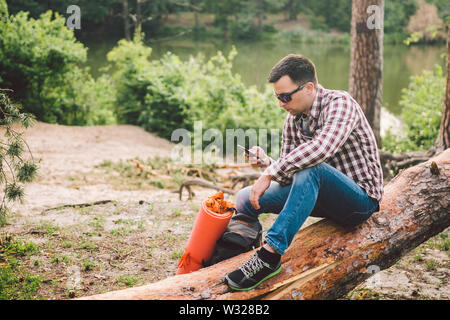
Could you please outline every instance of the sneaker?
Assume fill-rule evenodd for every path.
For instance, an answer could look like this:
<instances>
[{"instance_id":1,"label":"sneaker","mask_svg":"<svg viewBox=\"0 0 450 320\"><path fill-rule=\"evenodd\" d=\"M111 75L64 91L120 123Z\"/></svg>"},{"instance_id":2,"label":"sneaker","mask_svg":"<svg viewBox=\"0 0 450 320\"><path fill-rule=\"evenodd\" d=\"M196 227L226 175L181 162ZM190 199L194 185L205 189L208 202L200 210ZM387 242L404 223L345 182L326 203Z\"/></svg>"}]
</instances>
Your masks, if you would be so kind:
<instances>
[{"instance_id":1,"label":"sneaker","mask_svg":"<svg viewBox=\"0 0 450 320\"><path fill-rule=\"evenodd\" d=\"M264 261L258 256L258 251L246 263L234 271L225 276L225 280L230 288L234 290L241 291L251 290L255 288L264 281L274 276L279 273L282 269L281 262L279 262L273 266L268 263Z\"/></svg>"}]
</instances>

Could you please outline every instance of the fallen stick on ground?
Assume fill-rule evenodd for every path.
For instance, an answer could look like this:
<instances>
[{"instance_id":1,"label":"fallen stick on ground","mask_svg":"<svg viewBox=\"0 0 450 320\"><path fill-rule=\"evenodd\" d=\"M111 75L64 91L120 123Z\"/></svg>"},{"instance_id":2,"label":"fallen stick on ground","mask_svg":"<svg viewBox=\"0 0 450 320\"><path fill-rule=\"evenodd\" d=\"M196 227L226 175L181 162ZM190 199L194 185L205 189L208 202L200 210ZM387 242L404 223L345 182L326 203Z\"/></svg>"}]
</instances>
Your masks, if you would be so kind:
<instances>
[{"instance_id":1,"label":"fallen stick on ground","mask_svg":"<svg viewBox=\"0 0 450 320\"><path fill-rule=\"evenodd\" d=\"M231 189L221 187L211 182L205 181L207 180L197 179L191 179L183 182L180 187L178 192L179 194L179 198L181 201L182 197L183 188L186 188L188 192L188 200L190 200L193 198L193 194L191 188L194 185L212 189L224 192L233 195L237 192Z\"/></svg>"},{"instance_id":2,"label":"fallen stick on ground","mask_svg":"<svg viewBox=\"0 0 450 320\"><path fill-rule=\"evenodd\" d=\"M79 208L104 204L109 203L114 201L112 200L100 200L98 201L90 202L86 203L72 204L68 204L62 205L55 207L49 208L42 211L41 214L45 213L52 210L61 210L61 209L70 207L73 208Z\"/></svg>"},{"instance_id":3,"label":"fallen stick on ground","mask_svg":"<svg viewBox=\"0 0 450 320\"><path fill-rule=\"evenodd\" d=\"M357 227L350 229L345 229L327 220L322 220L299 231L282 259L283 269L281 273L265 282L255 289L247 292L231 292L223 282L224 276L246 261L254 252L249 252L192 273L170 277L160 281L143 286L125 289L81 298L90 300L99 299L249 299L253 298L274 299L335 299L341 297L370 276L373 269L383 270L391 266L406 253L431 237L441 232L450 225L450 148L434 158L403 171L384 188L384 194L380 212L374 213L369 220Z\"/></svg>"},{"instance_id":4,"label":"fallen stick on ground","mask_svg":"<svg viewBox=\"0 0 450 320\"><path fill-rule=\"evenodd\" d=\"M241 168L252 168L252 165L249 163L240 163L234 164L229 163L231 164L224 164L220 165L221 170L222 169Z\"/></svg>"}]
</instances>

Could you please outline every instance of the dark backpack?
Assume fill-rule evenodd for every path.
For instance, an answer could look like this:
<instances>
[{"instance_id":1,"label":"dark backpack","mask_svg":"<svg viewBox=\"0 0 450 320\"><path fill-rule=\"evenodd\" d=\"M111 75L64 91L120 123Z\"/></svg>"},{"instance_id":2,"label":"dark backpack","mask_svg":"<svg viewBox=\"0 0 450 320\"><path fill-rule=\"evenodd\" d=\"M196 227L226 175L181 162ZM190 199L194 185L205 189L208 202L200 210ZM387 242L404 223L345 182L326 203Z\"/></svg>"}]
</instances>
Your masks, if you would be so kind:
<instances>
[{"instance_id":1,"label":"dark backpack","mask_svg":"<svg viewBox=\"0 0 450 320\"><path fill-rule=\"evenodd\" d=\"M232 217L227 227L222 236L218 239L212 256L209 261L203 263L203 266L206 267L240 254L261 246L262 232L262 227L258 220L242 213L238 213Z\"/></svg>"}]
</instances>

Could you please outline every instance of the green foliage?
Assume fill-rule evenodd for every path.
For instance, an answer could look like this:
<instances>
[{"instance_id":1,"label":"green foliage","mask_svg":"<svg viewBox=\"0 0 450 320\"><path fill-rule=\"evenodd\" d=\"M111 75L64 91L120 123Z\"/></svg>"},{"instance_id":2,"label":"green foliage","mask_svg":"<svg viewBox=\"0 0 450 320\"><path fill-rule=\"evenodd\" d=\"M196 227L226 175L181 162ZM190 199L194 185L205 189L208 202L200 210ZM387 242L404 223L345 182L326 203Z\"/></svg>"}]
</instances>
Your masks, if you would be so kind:
<instances>
[{"instance_id":1,"label":"green foliage","mask_svg":"<svg viewBox=\"0 0 450 320\"><path fill-rule=\"evenodd\" d=\"M304 12L309 17L311 28L315 30L325 31L327 32L331 29L336 29L345 32L350 32L352 0L338 1L295 0L290 1L292 7L299 12ZM417 0L406 0L404 1L385 1L384 33L389 34L400 34L404 39L405 35L403 29L407 25L410 16L416 12L417 8Z\"/></svg>"},{"instance_id":2,"label":"green foliage","mask_svg":"<svg viewBox=\"0 0 450 320\"><path fill-rule=\"evenodd\" d=\"M170 53L166 54L163 58L157 61L149 61L151 49L144 45L140 36L136 36L133 42L120 41L118 45L107 55L108 61L112 62L115 71L114 78L118 94L116 103L120 121L140 125L149 131L169 139L173 131L178 128L192 129L195 121L203 121L203 129L215 128L224 134L227 128L240 128L244 130L251 128L279 128L284 118L282 111L277 105L269 88L263 93L258 92L255 87L246 87L241 80L240 76L232 73L232 60L237 53L234 48L226 58L221 52L206 62L202 56L192 57L186 61L182 61L176 56Z\"/></svg>"},{"instance_id":3,"label":"green foliage","mask_svg":"<svg viewBox=\"0 0 450 320\"><path fill-rule=\"evenodd\" d=\"M0 48L0 75L3 87L15 89L14 97L20 101L25 106L25 110L36 115L38 119L55 122L57 120L62 122L65 108L55 110L48 98L41 93L54 88L67 81L68 74L74 71L75 64L85 62L86 58L86 50L81 43L77 43L72 32L64 26L65 19L57 14L53 20L51 11L42 15L39 20L29 19L27 13L19 12L16 16L12 16L1 33Z\"/></svg>"},{"instance_id":4,"label":"green foliage","mask_svg":"<svg viewBox=\"0 0 450 320\"><path fill-rule=\"evenodd\" d=\"M123 39L119 41L117 46L107 54L107 60L113 63L115 70L114 76L115 86L117 90L116 103L115 111L118 117L118 121L124 123L137 124L140 113L144 106L144 100L148 83L145 78L145 73L150 72L151 64L149 60L151 52L151 48L144 46L137 33L134 39L131 43Z\"/></svg>"},{"instance_id":5,"label":"green foliage","mask_svg":"<svg viewBox=\"0 0 450 320\"><path fill-rule=\"evenodd\" d=\"M412 33L402 42L408 46L412 44L413 43L417 43L422 39L423 35L423 33L421 32L414 32Z\"/></svg>"},{"instance_id":6,"label":"green foliage","mask_svg":"<svg viewBox=\"0 0 450 320\"><path fill-rule=\"evenodd\" d=\"M3 20L7 18L9 14L8 11L8 7L6 3L6 0L0 0L0 23L2 23L2 19Z\"/></svg>"},{"instance_id":7,"label":"green foliage","mask_svg":"<svg viewBox=\"0 0 450 320\"><path fill-rule=\"evenodd\" d=\"M408 127L408 138L413 141L418 148L427 149L433 145L437 137L442 115L442 109L445 90L445 79L441 66L436 66L434 70L430 70L423 71L422 75L412 77L411 81L408 88L403 89L400 104L403 107L402 116Z\"/></svg>"},{"instance_id":8,"label":"green foliage","mask_svg":"<svg viewBox=\"0 0 450 320\"><path fill-rule=\"evenodd\" d=\"M348 32L350 31L352 0L342 0L340 1L314 1L316 4L316 9L315 13L317 16L321 15L325 18L324 21L329 28L335 28L341 31Z\"/></svg>"},{"instance_id":9,"label":"green foliage","mask_svg":"<svg viewBox=\"0 0 450 320\"><path fill-rule=\"evenodd\" d=\"M351 0L331 1L303 0L291 0L286 2L285 9L291 19L295 19L300 12L304 14L310 19L311 28L316 30L327 31L331 29L336 29L345 32L350 32L351 14Z\"/></svg>"},{"instance_id":10,"label":"green foliage","mask_svg":"<svg viewBox=\"0 0 450 320\"><path fill-rule=\"evenodd\" d=\"M106 74L104 74L96 79L89 76L87 80L84 81L82 87L78 90L79 94L77 96L80 100L79 104L84 104L84 109L87 110L85 118L85 125L108 125L117 123L117 118L113 108L115 102L116 94L113 82L110 76Z\"/></svg>"},{"instance_id":11,"label":"green foliage","mask_svg":"<svg viewBox=\"0 0 450 320\"><path fill-rule=\"evenodd\" d=\"M27 256L33 254L39 253L40 249L36 244L31 241L15 240L11 238L5 237L2 241L2 249L1 258L5 260L7 255L23 256Z\"/></svg>"},{"instance_id":12,"label":"green foliage","mask_svg":"<svg viewBox=\"0 0 450 320\"><path fill-rule=\"evenodd\" d=\"M384 28L384 32L388 34L405 34L403 29L408 23L410 17L415 13L418 8L417 0L404 0L402 1L385 1L385 11Z\"/></svg>"},{"instance_id":13,"label":"green foliage","mask_svg":"<svg viewBox=\"0 0 450 320\"><path fill-rule=\"evenodd\" d=\"M441 19L446 22L447 25L449 25L450 15L450 2L447 0L426 0L427 3L433 4L437 7L438 11L438 14Z\"/></svg>"},{"instance_id":14,"label":"green foliage","mask_svg":"<svg viewBox=\"0 0 450 320\"><path fill-rule=\"evenodd\" d=\"M244 39L259 38L261 35L256 26L256 20L268 15L282 12L291 20L297 19L299 14L310 19L310 27L315 30L326 31L333 29L345 32L350 32L352 0L335 1L321 0L181 0L174 1L160 0L140 2L140 9L143 20L142 25L143 31L152 36L165 37L178 33L174 27L164 23L165 18L184 12L194 12L202 14L213 14L215 18L215 31L208 34L221 35L227 34L234 38ZM101 1L79 0L74 2L70 0L48 0L44 1L24 0L9 1L10 13L15 14L21 11L28 11L31 17L37 18L48 9L65 16L67 7L73 3L81 7L83 12L82 23L83 32L97 32L101 27L111 33L123 35L122 0L105 0ZM405 37L404 28L407 24L410 16L414 14L418 6L418 0L405 0L403 1L385 1L385 32L388 36L387 41L400 43ZM427 2L436 5L439 11L439 16L444 20L449 17L450 9L448 0L427 0ZM137 1L128 0L128 6L130 14L135 19L129 19L130 27L136 27ZM194 35L206 25L196 25ZM193 26L182 26L184 32L188 30Z\"/></svg>"},{"instance_id":15,"label":"green foliage","mask_svg":"<svg viewBox=\"0 0 450 320\"><path fill-rule=\"evenodd\" d=\"M31 156L31 160L26 159L23 155L25 150L28 146L22 137L22 133L16 130L21 126L27 129L33 122L33 116L25 113L21 113L18 105L12 103L4 91L0 91L0 127L4 133L4 137L0 141L0 182L3 186L3 194L2 201L0 205L0 225L5 223L8 210L8 201L22 201L24 193L21 183L32 181L37 173L37 166L32 158L31 152L27 149Z\"/></svg>"},{"instance_id":16,"label":"green foliage","mask_svg":"<svg viewBox=\"0 0 450 320\"><path fill-rule=\"evenodd\" d=\"M87 124L100 124L113 122L114 117L112 111L108 109L114 96L109 88L109 84L105 77L97 81L91 78L88 69L78 66L86 61L87 49L75 39L74 33L65 26L65 18L55 13L54 18L52 12L49 11L41 15L39 19L28 18L28 13L20 12L6 20L0 31L0 85L5 88L10 88L14 90L12 96L24 106L24 110L35 115L38 120L55 123L80 125Z\"/></svg>"},{"instance_id":17,"label":"green foliage","mask_svg":"<svg viewBox=\"0 0 450 320\"><path fill-rule=\"evenodd\" d=\"M61 15L65 15L67 7L71 5L77 5L82 9L83 21L83 26L86 23L97 23L106 22L113 17L110 16L120 13L121 5L121 0L104 0L100 1L80 0L72 1L74 0L48 0L44 1L26 0L16 0L12 1L8 1L11 14L15 14L21 11L25 11L29 12L30 16L36 19L43 13L49 10L57 12Z\"/></svg>"},{"instance_id":18,"label":"green foliage","mask_svg":"<svg viewBox=\"0 0 450 320\"><path fill-rule=\"evenodd\" d=\"M48 0L44 1L26 0L15 0L9 1L10 13L15 14L21 11L26 11L30 13L30 17L37 19L44 12L51 10L67 17L67 7L71 5L77 5L81 8L82 14L82 33L92 32L96 33L101 29L104 33L120 35L123 35L123 7L122 0L104 0L100 1L84 0ZM185 11L191 8L189 4L196 0L179 0L175 1L161 0L153 0L151 1L140 1L141 14L144 19L143 26L150 34L160 34L161 20L165 18L170 14L175 14L181 11ZM128 4L129 13L136 18L137 8L137 0L127 0ZM134 20L130 15L129 22L131 27L135 27ZM202 0L198 0L196 6L201 6Z\"/></svg>"},{"instance_id":19,"label":"green foliage","mask_svg":"<svg viewBox=\"0 0 450 320\"><path fill-rule=\"evenodd\" d=\"M253 21L254 16L248 12L243 12L236 15L236 20L233 20L230 24L230 29L232 38L239 39L252 39L258 38L259 34L256 26Z\"/></svg>"},{"instance_id":20,"label":"green foliage","mask_svg":"<svg viewBox=\"0 0 450 320\"><path fill-rule=\"evenodd\" d=\"M29 273L20 266L18 258L40 252L37 245L30 241L26 242L21 240L15 240L10 237L2 237L0 240L0 300L9 300L30 299L35 298L37 292L41 286L42 277Z\"/></svg>"},{"instance_id":21,"label":"green foliage","mask_svg":"<svg viewBox=\"0 0 450 320\"><path fill-rule=\"evenodd\" d=\"M272 23L267 23L269 24L264 24L263 27L262 31L268 33L277 33L278 31L274 24Z\"/></svg>"},{"instance_id":22,"label":"green foliage","mask_svg":"<svg viewBox=\"0 0 450 320\"><path fill-rule=\"evenodd\" d=\"M135 275L122 275L117 278L117 282L128 287L131 287L135 285L139 280Z\"/></svg>"},{"instance_id":23,"label":"green foliage","mask_svg":"<svg viewBox=\"0 0 450 320\"><path fill-rule=\"evenodd\" d=\"M402 107L402 117L407 126L406 137L398 137L389 133L383 140L383 148L388 151L393 152L403 152L421 150L426 150L433 146L437 138L442 115L442 107L444 102L445 84L445 78L441 67L437 65L434 70L429 71L427 70L423 71L421 75L416 76L412 76L408 88L403 89L400 104Z\"/></svg>"},{"instance_id":24,"label":"green foliage","mask_svg":"<svg viewBox=\"0 0 450 320\"><path fill-rule=\"evenodd\" d=\"M310 17L310 25L313 30L318 30L322 31L329 32L330 28L326 22L325 18L322 16L316 16L314 15Z\"/></svg>"},{"instance_id":25,"label":"green foliage","mask_svg":"<svg viewBox=\"0 0 450 320\"><path fill-rule=\"evenodd\" d=\"M351 40L350 38L350 34L346 33L341 35L332 35L328 33L318 30L309 30L299 26L292 29L286 31L282 31L280 34L283 39L287 39L292 42L305 43L333 43L349 45Z\"/></svg>"},{"instance_id":26,"label":"green foliage","mask_svg":"<svg viewBox=\"0 0 450 320\"><path fill-rule=\"evenodd\" d=\"M115 116L112 107L115 97L115 92L110 79L106 74L94 80L87 70L74 65L71 72L65 73L62 81L51 86L46 86L43 90L42 95L46 97L48 103L46 113L52 115L42 120L50 122L72 125L98 125L111 124L116 122Z\"/></svg>"}]
</instances>

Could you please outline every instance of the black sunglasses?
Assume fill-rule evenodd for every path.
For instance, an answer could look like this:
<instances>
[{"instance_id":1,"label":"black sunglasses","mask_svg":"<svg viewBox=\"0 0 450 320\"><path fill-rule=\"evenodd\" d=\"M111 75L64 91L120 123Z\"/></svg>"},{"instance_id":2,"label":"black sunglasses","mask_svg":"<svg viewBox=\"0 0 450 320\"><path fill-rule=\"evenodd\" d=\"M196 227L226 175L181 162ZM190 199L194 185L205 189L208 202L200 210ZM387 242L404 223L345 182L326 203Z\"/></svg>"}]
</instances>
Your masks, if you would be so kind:
<instances>
[{"instance_id":1,"label":"black sunglasses","mask_svg":"<svg viewBox=\"0 0 450 320\"><path fill-rule=\"evenodd\" d=\"M301 85L298 87L293 91L289 93L275 94L276 98L284 103L286 103L292 100L292 98L291 96L295 93L301 90L305 87L308 82Z\"/></svg>"}]
</instances>

